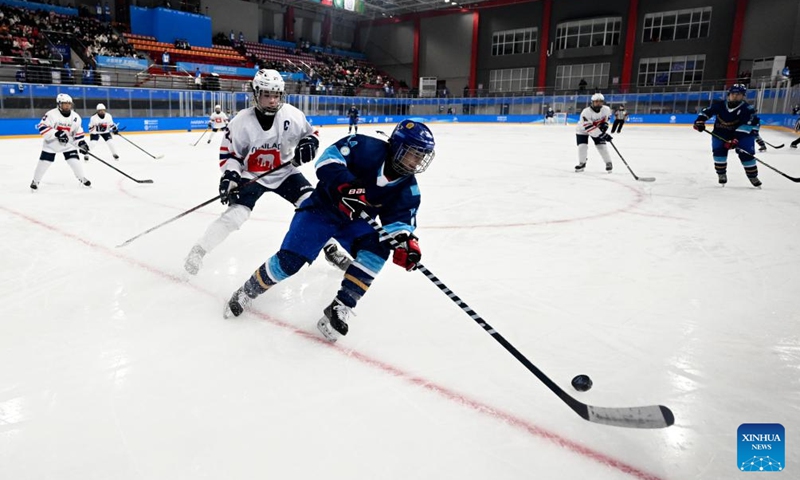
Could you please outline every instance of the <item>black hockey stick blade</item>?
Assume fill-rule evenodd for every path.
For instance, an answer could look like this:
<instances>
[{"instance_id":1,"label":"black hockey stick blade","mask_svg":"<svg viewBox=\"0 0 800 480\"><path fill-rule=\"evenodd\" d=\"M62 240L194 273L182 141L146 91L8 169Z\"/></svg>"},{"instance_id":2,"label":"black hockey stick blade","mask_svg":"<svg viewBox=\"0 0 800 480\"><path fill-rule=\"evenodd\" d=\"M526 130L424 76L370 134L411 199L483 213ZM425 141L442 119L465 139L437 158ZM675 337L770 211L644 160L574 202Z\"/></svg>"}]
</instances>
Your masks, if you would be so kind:
<instances>
[{"instance_id":1,"label":"black hockey stick blade","mask_svg":"<svg viewBox=\"0 0 800 480\"><path fill-rule=\"evenodd\" d=\"M784 147L785 145L786 144L781 144L777 146L773 145L768 142L765 141L764 143L769 146L773 148L774 149L780 149Z\"/></svg>"},{"instance_id":2,"label":"black hockey stick blade","mask_svg":"<svg viewBox=\"0 0 800 480\"><path fill-rule=\"evenodd\" d=\"M425 266L418 264L417 269L455 303L474 321L499 343L576 413L582 418L593 423L629 428L664 428L674 424L674 415L670 409L662 405L614 408L589 406L577 400L568 394L554 382L511 344L476 312L464 302ZM392 248L400 247L397 241L385 231L385 229L366 213L362 212L359 217L368 222L379 235L379 241L388 241Z\"/></svg>"}]
</instances>

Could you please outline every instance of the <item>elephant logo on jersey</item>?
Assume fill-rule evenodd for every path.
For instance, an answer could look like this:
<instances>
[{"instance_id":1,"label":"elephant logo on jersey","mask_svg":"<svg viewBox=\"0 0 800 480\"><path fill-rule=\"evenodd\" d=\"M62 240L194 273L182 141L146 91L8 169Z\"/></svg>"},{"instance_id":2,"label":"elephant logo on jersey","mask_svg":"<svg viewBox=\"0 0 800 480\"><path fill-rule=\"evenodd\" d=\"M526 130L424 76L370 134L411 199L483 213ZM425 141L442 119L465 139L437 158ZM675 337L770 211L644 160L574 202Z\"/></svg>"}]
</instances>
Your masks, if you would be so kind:
<instances>
[{"instance_id":1,"label":"elephant logo on jersey","mask_svg":"<svg viewBox=\"0 0 800 480\"><path fill-rule=\"evenodd\" d=\"M276 149L257 149L247 157L247 170L251 172L266 172L277 168L281 163L280 151Z\"/></svg>"}]
</instances>

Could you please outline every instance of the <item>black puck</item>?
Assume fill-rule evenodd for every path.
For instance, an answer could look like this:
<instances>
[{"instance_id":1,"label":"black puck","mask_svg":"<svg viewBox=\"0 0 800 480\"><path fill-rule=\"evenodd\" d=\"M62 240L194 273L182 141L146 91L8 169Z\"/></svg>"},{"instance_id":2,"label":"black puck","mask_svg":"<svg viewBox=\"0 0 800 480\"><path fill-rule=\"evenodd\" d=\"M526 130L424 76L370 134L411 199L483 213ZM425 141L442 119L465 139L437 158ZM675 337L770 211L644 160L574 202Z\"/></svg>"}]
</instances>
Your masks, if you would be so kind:
<instances>
[{"instance_id":1,"label":"black puck","mask_svg":"<svg viewBox=\"0 0 800 480\"><path fill-rule=\"evenodd\" d=\"M576 391L584 392L590 390L593 384L591 378L587 375L582 374L574 377L571 383L573 387Z\"/></svg>"}]
</instances>

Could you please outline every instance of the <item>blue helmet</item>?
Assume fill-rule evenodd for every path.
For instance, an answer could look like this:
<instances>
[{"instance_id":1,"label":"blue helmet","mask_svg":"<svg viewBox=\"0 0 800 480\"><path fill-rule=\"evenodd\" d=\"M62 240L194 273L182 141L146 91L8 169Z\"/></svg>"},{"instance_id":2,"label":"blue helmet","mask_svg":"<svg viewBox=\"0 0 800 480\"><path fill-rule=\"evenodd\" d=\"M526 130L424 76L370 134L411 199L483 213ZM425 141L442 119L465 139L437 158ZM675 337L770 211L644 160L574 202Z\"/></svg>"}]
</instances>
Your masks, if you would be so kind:
<instances>
[{"instance_id":1,"label":"blue helmet","mask_svg":"<svg viewBox=\"0 0 800 480\"><path fill-rule=\"evenodd\" d=\"M431 163L435 155L435 142L432 132L425 124L406 118L397 124L389 139L392 166L395 171L403 175L409 175L423 172Z\"/></svg>"},{"instance_id":2,"label":"blue helmet","mask_svg":"<svg viewBox=\"0 0 800 480\"><path fill-rule=\"evenodd\" d=\"M731 94L740 94L745 95L747 90L746 86L742 84L734 84L729 88L728 92L729 96Z\"/></svg>"}]
</instances>

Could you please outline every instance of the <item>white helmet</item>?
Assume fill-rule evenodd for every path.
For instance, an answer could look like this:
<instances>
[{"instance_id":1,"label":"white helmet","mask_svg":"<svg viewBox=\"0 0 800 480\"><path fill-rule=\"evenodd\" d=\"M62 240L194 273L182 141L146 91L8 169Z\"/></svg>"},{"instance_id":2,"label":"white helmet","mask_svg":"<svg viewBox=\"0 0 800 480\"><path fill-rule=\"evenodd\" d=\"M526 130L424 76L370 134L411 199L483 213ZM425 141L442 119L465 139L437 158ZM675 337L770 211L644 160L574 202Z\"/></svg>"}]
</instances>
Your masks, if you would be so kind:
<instances>
[{"instance_id":1,"label":"white helmet","mask_svg":"<svg viewBox=\"0 0 800 480\"><path fill-rule=\"evenodd\" d=\"M66 115L70 113L72 108L73 101L70 95L63 93L59 93L56 100L59 111ZM64 109L60 106L64 103L69 103L70 105L69 109Z\"/></svg>"},{"instance_id":2,"label":"white helmet","mask_svg":"<svg viewBox=\"0 0 800 480\"><path fill-rule=\"evenodd\" d=\"M604 96L600 93L596 93L592 95L591 100L591 109L595 112L600 112L601 109L604 103ZM602 102L598 104L594 103L597 102Z\"/></svg>"},{"instance_id":3,"label":"white helmet","mask_svg":"<svg viewBox=\"0 0 800 480\"><path fill-rule=\"evenodd\" d=\"M106 110L106 106L104 104L100 103L98 103L96 107L97 112L98 111L102 110Z\"/></svg>"},{"instance_id":4,"label":"white helmet","mask_svg":"<svg viewBox=\"0 0 800 480\"><path fill-rule=\"evenodd\" d=\"M255 105L258 110L264 113L273 114L279 110L283 103L283 98L285 87L285 82L278 71L270 69L260 69L253 78L252 85ZM265 107L260 104L260 96L261 92L280 93L280 100L277 107Z\"/></svg>"},{"instance_id":5,"label":"white helmet","mask_svg":"<svg viewBox=\"0 0 800 480\"><path fill-rule=\"evenodd\" d=\"M214 109L219 112L220 110L221 112L221 106L219 105L215 105Z\"/></svg>"}]
</instances>

